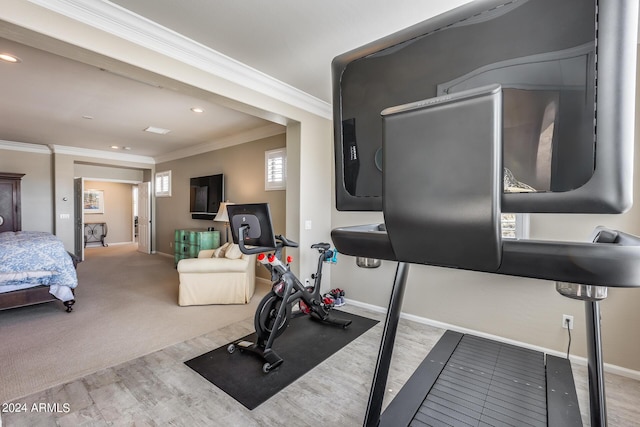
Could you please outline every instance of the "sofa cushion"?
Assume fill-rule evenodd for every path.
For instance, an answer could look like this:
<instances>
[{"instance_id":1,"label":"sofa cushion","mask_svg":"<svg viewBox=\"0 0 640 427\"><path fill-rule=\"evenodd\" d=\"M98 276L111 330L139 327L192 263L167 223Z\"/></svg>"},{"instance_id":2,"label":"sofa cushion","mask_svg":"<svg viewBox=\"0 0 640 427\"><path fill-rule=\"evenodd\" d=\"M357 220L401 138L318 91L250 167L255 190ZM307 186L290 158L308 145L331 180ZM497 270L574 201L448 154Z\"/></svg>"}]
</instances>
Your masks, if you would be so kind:
<instances>
[{"instance_id":1,"label":"sofa cushion","mask_svg":"<svg viewBox=\"0 0 640 427\"><path fill-rule=\"evenodd\" d=\"M221 258L225 256L225 252L230 245L229 241L218 248L214 250L212 257L213 258Z\"/></svg>"},{"instance_id":2,"label":"sofa cushion","mask_svg":"<svg viewBox=\"0 0 640 427\"><path fill-rule=\"evenodd\" d=\"M200 251L197 258L201 259L204 258L212 258L215 249L203 249L205 250L200 250Z\"/></svg>"},{"instance_id":3,"label":"sofa cushion","mask_svg":"<svg viewBox=\"0 0 640 427\"><path fill-rule=\"evenodd\" d=\"M231 244L227 249L224 256L229 259L237 259L241 258L243 254L240 250L239 245L235 244Z\"/></svg>"}]
</instances>

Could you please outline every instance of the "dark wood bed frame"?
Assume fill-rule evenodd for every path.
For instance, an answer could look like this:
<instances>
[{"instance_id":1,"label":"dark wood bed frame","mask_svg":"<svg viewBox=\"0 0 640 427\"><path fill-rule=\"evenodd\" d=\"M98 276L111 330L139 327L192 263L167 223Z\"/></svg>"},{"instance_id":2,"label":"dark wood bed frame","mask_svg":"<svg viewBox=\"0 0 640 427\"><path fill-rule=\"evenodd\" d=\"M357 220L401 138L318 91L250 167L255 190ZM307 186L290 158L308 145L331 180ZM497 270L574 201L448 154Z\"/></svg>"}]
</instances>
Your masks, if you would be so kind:
<instances>
[{"instance_id":1,"label":"dark wood bed frame","mask_svg":"<svg viewBox=\"0 0 640 427\"><path fill-rule=\"evenodd\" d=\"M60 301L49 293L49 286L39 286L32 288L18 290L0 294L0 310L4 310L14 308L55 301ZM75 300L63 302L66 307L66 312L71 312L75 303Z\"/></svg>"},{"instance_id":2,"label":"dark wood bed frame","mask_svg":"<svg viewBox=\"0 0 640 427\"><path fill-rule=\"evenodd\" d=\"M0 311L8 309L32 305L49 302L60 301L49 293L49 287L44 285L31 288L13 291L5 293L0 293ZM75 299L63 302L66 308L66 312L71 312L75 303ZM73 254L69 253L73 261L74 268L77 268L77 265L80 261Z\"/></svg>"},{"instance_id":3,"label":"dark wood bed frame","mask_svg":"<svg viewBox=\"0 0 640 427\"><path fill-rule=\"evenodd\" d=\"M11 209L6 212L11 212L0 224L0 232L5 231L21 231L21 180L24 174L0 172L0 180L3 184L0 197L3 203L10 202ZM8 309L54 301L59 300L50 294L48 286L39 286L37 287L3 293L0 293L0 311ZM66 307L66 312L71 312L76 300L71 300L63 303ZM74 267L77 267L78 259L72 254L70 254L74 263Z\"/></svg>"}]
</instances>

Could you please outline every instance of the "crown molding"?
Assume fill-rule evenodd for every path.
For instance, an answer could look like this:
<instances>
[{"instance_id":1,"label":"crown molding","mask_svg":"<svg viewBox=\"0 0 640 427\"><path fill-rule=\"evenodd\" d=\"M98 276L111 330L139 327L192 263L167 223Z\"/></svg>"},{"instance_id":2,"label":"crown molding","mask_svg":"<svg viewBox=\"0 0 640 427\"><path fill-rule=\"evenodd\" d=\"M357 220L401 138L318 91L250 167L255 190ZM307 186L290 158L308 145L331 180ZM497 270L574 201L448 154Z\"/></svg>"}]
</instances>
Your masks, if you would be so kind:
<instances>
[{"instance_id":1,"label":"crown molding","mask_svg":"<svg viewBox=\"0 0 640 427\"><path fill-rule=\"evenodd\" d=\"M7 150L45 154L50 155L55 153L69 155L102 159L116 160L146 164L155 164L155 160L151 157L138 155L129 154L82 148L57 145L45 145L12 141L0 140L0 149Z\"/></svg>"},{"instance_id":2,"label":"crown molding","mask_svg":"<svg viewBox=\"0 0 640 427\"><path fill-rule=\"evenodd\" d=\"M330 104L306 93L182 35L106 0L28 0L32 3L126 40L182 62L232 82L327 119L332 119L332 108Z\"/></svg>"},{"instance_id":3,"label":"crown molding","mask_svg":"<svg viewBox=\"0 0 640 427\"><path fill-rule=\"evenodd\" d=\"M155 163L157 164L201 154L245 143L250 142L269 137L286 133L286 127L275 124L271 124L265 126L232 135L227 137L178 150L162 155L154 157Z\"/></svg>"},{"instance_id":4,"label":"crown molding","mask_svg":"<svg viewBox=\"0 0 640 427\"><path fill-rule=\"evenodd\" d=\"M209 152L286 133L286 127L276 124L270 124L265 126L240 133L227 137L178 150L159 156L153 157L106 151L52 144L46 145L0 140L0 150L7 150L45 154L59 154L130 162L153 165Z\"/></svg>"},{"instance_id":5,"label":"crown molding","mask_svg":"<svg viewBox=\"0 0 640 427\"><path fill-rule=\"evenodd\" d=\"M129 154L98 150L74 147L57 145L53 144L49 146L52 153L84 157L132 162L146 164L155 164L155 160L151 157L146 156Z\"/></svg>"},{"instance_id":6,"label":"crown molding","mask_svg":"<svg viewBox=\"0 0 640 427\"><path fill-rule=\"evenodd\" d=\"M52 153L49 147L45 145L36 144L30 143L16 142L12 141L0 140L0 149L7 150L27 152L37 153L50 155Z\"/></svg>"}]
</instances>

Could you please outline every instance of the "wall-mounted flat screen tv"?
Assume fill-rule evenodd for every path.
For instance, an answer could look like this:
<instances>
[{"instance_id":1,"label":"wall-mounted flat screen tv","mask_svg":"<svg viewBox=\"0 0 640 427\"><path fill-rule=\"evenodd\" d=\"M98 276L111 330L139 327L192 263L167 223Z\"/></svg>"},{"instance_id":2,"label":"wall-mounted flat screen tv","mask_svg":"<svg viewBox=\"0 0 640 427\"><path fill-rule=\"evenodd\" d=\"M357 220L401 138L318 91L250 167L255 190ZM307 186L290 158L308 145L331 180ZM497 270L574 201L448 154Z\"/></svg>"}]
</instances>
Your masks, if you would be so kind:
<instances>
[{"instance_id":1,"label":"wall-mounted flat screen tv","mask_svg":"<svg viewBox=\"0 0 640 427\"><path fill-rule=\"evenodd\" d=\"M217 213L221 203L224 199L224 175L222 174L190 178L190 210L193 219L199 219L212 220Z\"/></svg>"},{"instance_id":2,"label":"wall-mounted flat screen tv","mask_svg":"<svg viewBox=\"0 0 640 427\"><path fill-rule=\"evenodd\" d=\"M332 63L337 209L342 210L381 211L383 198L382 109L498 83L503 89L503 162L504 184L501 209L506 212L557 212L618 213L630 208L634 128L636 39L637 35L637 0L476 0L446 13L336 57ZM428 133L423 144L430 143Z\"/></svg>"}]
</instances>

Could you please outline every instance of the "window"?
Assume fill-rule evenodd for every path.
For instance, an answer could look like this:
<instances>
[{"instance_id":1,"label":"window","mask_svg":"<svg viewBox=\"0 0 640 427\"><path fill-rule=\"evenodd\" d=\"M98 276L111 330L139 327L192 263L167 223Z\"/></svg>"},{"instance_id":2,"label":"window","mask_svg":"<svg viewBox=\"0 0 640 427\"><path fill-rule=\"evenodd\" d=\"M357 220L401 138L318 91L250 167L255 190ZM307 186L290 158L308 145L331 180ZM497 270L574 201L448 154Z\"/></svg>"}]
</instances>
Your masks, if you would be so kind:
<instances>
[{"instance_id":1,"label":"window","mask_svg":"<svg viewBox=\"0 0 640 427\"><path fill-rule=\"evenodd\" d=\"M501 213L501 226L502 238L511 239L529 239L529 214L515 213Z\"/></svg>"},{"instance_id":2,"label":"window","mask_svg":"<svg viewBox=\"0 0 640 427\"><path fill-rule=\"evenodd\" d=\"M286 190L286 151L285 147L280 149L265 151L265 191L274 190Z\"/></svg>"},{"instance_id":3,"label":"window","mask_svg":"<svg viewBox=\"0 0 640 427\"><path fill-rule=\"evenodd\" d=\"M171 197L171 171L166 171L164 172L160 172L156 173L155 178L155 193L156 197Z\"/></svg>"}]
</instances>

